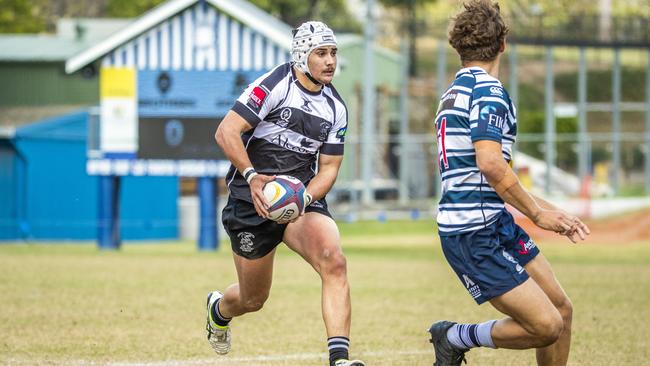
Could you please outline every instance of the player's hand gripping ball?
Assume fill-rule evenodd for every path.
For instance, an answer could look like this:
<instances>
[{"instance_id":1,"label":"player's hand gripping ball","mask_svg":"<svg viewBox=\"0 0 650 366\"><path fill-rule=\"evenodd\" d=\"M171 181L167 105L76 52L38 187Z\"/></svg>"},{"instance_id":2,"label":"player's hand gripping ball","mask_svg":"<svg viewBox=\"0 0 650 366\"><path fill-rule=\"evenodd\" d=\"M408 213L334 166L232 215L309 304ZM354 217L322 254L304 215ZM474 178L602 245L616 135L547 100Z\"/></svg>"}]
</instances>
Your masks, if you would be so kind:
<instances>
[{"instance_id":1,"label":"player's hand gripping ball","mask_svg":"<svg viewBox=\"0 0 650 366\"><path fill-rule=\"evenodd\" d=\"M306 193L306 188L300 180L294 177L286 175L277 175L274 181L269 182L263 187L263 192L269 206L268 213L269 211L268 219L278 222L288 222L297 218L303 211L307 200Z\"/></svg>"}]
</instances>

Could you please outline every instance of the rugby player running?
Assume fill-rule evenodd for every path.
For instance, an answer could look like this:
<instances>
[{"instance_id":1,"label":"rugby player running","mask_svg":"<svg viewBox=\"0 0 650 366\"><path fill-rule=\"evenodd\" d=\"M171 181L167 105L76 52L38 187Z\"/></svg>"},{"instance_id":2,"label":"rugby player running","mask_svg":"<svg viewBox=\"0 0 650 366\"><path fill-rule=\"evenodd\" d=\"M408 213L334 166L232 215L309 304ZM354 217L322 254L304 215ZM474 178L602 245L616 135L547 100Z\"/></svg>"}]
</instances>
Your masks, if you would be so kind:
<instances>
[{"instance_id":1,"label":"rugby player running","mask_svg":"<svg viewBox=\"0 0 650 366\"><path fill-rule=\"evenodd\" d=\"M252 83L238 99L217 129L215 139L232 164L226 179L230 194L222 215L223 224L230 238L238 281L226 288L224 292L212 291L207 298L207 329L209 342L218 355L228 353L231 346L230 322L232 318L260 310L269 296L272 278L274 256L277 245L282 242L306 260L320 276L322 287L322 314L326 330L330 366L365 366L361 360L349 360L351 309L346 260L342 251L338 229L328 210L325 196L335 182L343 156L344 139L347 127L347 111L343 101L331 83L337 64L337 42L333 31L323 23L311 21L294 30L290 62L278 66ZM308 197L304 210L299 218L291 222L275 222L268 219L268 207L262 189L279 174L291 175L301 180L306 186Z\"/></svg>"},{"instance_id":2,"label":"rugby player running","mask_svg":"<svg viewBox=\"0 0 650 366\"><path fill-rule=\"evenodd\" d=\"M459 324L448 321L436 321L429 330L435 351L435 366L461 365L467 351L475 347L518 349L536 349L537 365L566 365L571 341L572 303L556 278L549 263L526 232L514 222L512 215L505 208L505 202L521 212L541 228L567 236L574 243L585 238L590 230L579 218L565 212L526 191L509 165L517 128L516 112L513 103L498 78L500 56L505 51L508 29L500 13L499 5L489 0L473 0L465 3L462 10L452 21L448 40L460 56L462 67L452 84L442 96L435 121L438 138L439 161L442 183L442 192L437 219L442 248L446 258L463 285L478 304L488 302L507 317L478 324Z\"/></svg>"}]
</instances>

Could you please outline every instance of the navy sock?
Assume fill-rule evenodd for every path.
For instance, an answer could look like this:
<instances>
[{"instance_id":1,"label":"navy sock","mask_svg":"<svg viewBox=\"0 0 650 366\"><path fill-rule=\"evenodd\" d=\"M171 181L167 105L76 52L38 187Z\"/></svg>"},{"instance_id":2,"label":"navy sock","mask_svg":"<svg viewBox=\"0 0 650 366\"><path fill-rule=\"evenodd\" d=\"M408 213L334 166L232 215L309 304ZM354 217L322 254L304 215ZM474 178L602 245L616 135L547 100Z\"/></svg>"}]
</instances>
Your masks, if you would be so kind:
<instances>
[{"instance_id":1,"label":"navy sock","mask_svg":"<svg viewBox=\"0 0 650 366\"><path fill-rule=\"evenodd\" d=\"M216 301L215 302L211 308L212 319L214 320L217 325L222 326L227 326L232 319L233 318L227 318L222 315L221 314L218 308L218 304L220 303L221 299L220 299Z\"/></svg>"},{"instance_id":2,"label":"navy sock","mask_svg":"<svg viewBox=\"0 0 650 366\"><path fill-rule=\"evenodd\" d=\"M348 337L338 336L328 338L328 344L329 354L330 366L334 366L336 361L342 359L348 359L349 347L350 342Z\"/></svg>"}]
</instances>

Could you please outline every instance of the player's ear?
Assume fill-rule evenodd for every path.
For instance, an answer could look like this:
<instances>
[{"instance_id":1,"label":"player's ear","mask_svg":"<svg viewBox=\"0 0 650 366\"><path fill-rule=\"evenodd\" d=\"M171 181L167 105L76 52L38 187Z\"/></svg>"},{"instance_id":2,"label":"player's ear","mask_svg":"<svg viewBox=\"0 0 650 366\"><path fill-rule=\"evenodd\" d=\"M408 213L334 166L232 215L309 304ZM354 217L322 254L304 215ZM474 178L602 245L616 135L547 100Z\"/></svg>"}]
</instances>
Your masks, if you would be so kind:
<instances>
[{"instance_id":1,"label":"player's ear","mask_svg":"<svg viewBox=\"0 0 650 366\"><path fill-rule=\"evenodd\" d=\"M506 40L505 37L500 46L499 52L501 53L505 52L506 46Z\"/></svg>"}]
</instances>

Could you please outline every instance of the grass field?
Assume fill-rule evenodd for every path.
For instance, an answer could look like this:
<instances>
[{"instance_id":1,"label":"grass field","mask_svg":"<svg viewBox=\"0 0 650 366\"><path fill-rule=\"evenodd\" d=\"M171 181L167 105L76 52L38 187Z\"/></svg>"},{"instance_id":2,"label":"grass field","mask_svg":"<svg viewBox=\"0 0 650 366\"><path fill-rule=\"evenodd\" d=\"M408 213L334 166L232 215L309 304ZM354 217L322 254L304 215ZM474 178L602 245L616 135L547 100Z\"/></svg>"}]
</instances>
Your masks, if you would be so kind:
<instances>
[{"instance_id":1,"label":"grass field","mask_svg":"<svg viewBox=\"0 0 650 366\"><path fill-rule=\"evenodd\" d=\"M325 365L325 337L320 314L320 282L312 269L295 254L284 247L278 251L271 298L260 312L233 321L233 351L225 358L213 354L205 338L205 296L211 289L227 287L235 277L229 246L224 243L217 253L198 253L193 242L150 244L127 244L118 252L100 252L91 244L0 244L0 364L13 365L220 365ZM433 320L448 319L472 322L500 316L487 305L476 306L445 262L430 222L417 222L340 224L347 256L353 299L352 354L366 360L369 366L431 365L433 353L425 331ZM650 365L650 305L650 242L643 243L602 245L558 243L541 243L541 248L554 266L557 275L574 302L573 348L569 365ZM534 352L478 349L468 353L468 365L534 365Z\"/></svg>"}]
</instances>

